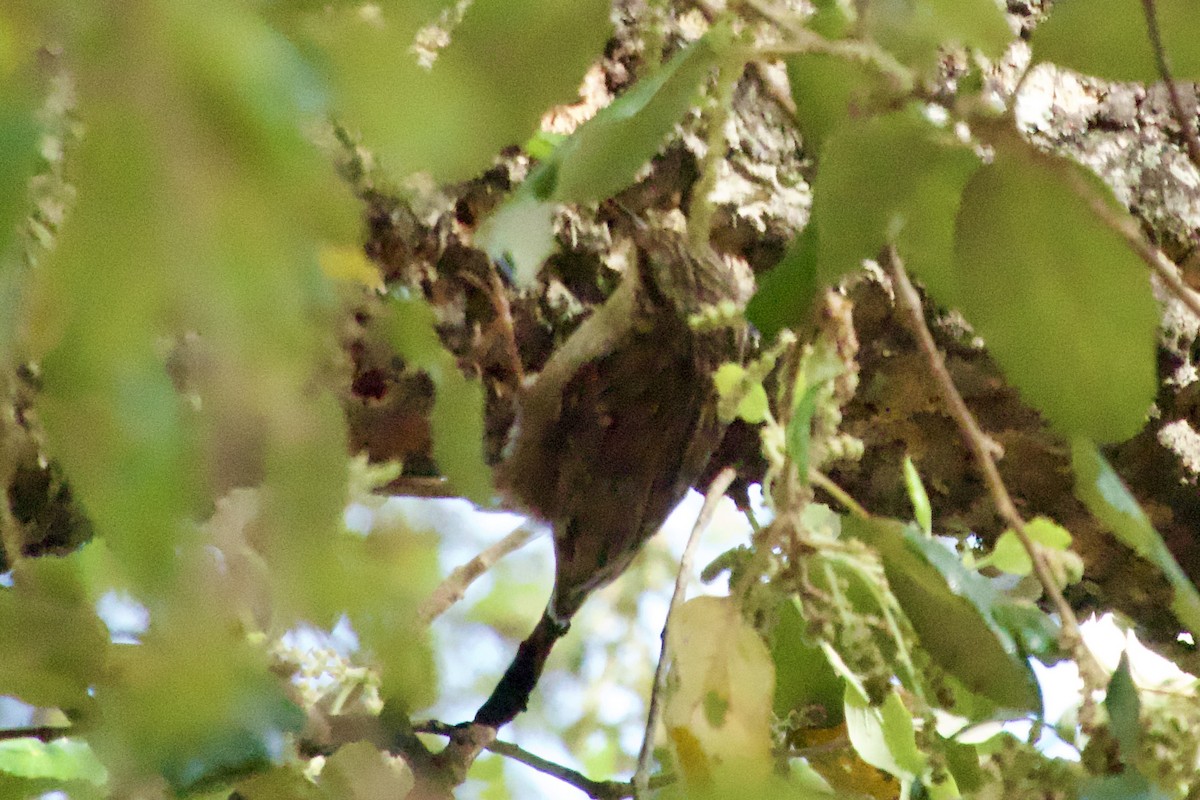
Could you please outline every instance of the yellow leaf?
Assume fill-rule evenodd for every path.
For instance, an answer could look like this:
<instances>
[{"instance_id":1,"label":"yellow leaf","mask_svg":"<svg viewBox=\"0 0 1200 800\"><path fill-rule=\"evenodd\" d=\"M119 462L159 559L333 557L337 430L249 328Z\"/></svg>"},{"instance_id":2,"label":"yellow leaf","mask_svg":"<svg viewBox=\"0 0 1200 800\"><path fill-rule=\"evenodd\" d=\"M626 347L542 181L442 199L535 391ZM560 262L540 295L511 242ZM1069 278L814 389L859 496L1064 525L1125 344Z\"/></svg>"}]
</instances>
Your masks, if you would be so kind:
<instances>
[{"instance_id":1,"label":"yellow leaf","mask_svg":"<svg viewBox=\"0 0 1200 800\"><path fill-rule=\"evenodd\" d=\"M673 620L667 640L672 663L672 677L664 715L676 761L686 781L693 784L756 783L767 780L772 768L770 728L774 687L774 668L767 648L753 627L744 621L735 602L728 598L698 597L681 606Z\"/></svg>"},{"instance_id":2,"label":"yellow leaf","mask_svg":"<svg viewBox=\"0 0 1200 800\"><path fill-rule=\"evenodd\" d=\"M338 245L327 245L321 248L318 257L319 266L324 275L332 280L354 282L376 291L383 291L385 287L382 277L377 266L356 246Z\"/></svg>"}]
</instances>

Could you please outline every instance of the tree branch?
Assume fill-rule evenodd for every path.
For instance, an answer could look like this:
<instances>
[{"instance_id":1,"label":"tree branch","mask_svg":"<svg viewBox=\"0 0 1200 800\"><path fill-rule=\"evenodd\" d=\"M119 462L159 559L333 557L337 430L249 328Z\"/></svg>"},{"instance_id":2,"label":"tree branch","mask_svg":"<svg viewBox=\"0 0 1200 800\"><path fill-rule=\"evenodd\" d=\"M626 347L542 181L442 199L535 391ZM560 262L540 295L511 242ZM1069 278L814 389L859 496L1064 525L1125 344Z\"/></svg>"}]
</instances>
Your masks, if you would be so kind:
<instances>
[{"instance_id":1,"label":"tree branch","mask_svg":"<svg viewBox=\"0 0 1200 800\"><path fill-rule=\"evenodd\" d=\"M1155 0L1142 0L1149 40L1153 50L1158 71L1166 86L1174 114L1181 128L1187 154L1195 167L1200 171L1200 137L1197 132L1194 113L1190 113L1185 109L1179 86L1173 78L1165 50L1161 38L1161 34L1158 24Z\"/></svg>"},{"instance_id":2,"label":"tree branch","mask_svg":"<svg viewBox=\"0 0 1200 800\"><path fill-rule=\"evenodd\" d=\"M541 530L528 524L524 524L465 563L455 568L422 604L418 610L418 617L422 624L428 624L461 599L470 585L500 559L523 546L540 534Z\"/></svg>"},{"instance_id":3,"label":"tree branch","mask_svg":"<svg viewBox=\"0 0 1200 800\"><path fill-rule=\"evenodd\" d=\"M1077 618L1055 581L1049 565L1039 546L1027 535L1025 525L1001 477L994 458L995 444L982 430L955 386L925 320L920 299L894 247L889 246L886 259L893 280L897 305L907 318L907 322L928 364L943 400L959 428L983 476L995 507L1003 520L1013 531L1030 556L1034 573L1059 614L1064 647L1074 654L1082 675L1090 686L1103 686L1106 675L1082 639Z\"/></svg>"},{"instance_id":4,"label":"tree branch","mask_svg":"<svg viewBox=\"0 0 1200 800\"><path fill-rule=\"evenodd\" d=\"M495 740L482 748L494 753L524 764L542 773L558 779L580 790L595 800L618 800L634 796L633 783L618 781L595 781L577 771L535 755L512 743ZM460 734L462 728L434 720L415 723L413 729L418 732L427 733L455 738ZM651 788L660 788L670 782L669 778L657 776L649 781Z\"/></svg>"},{"instance_id":5,"label":"tree branch","mask_svg":"<svg viewBox=\"0 0 1200 800\"><path fill-rule=\"evenodd\" d=\"M654 736L661 717L661 694L665 683L668 629L675 610L682 602L695 553L701 534L710 522L720 501L737 475L736 470L727 466L712 481L706 493L704 503L691 532L681 559L672 596L661 635L662 647L653 680L645 733L632 783L635 797L641 798L646 797L651 787L649 764L653 748Z\"/></svg>"}]
</instances>

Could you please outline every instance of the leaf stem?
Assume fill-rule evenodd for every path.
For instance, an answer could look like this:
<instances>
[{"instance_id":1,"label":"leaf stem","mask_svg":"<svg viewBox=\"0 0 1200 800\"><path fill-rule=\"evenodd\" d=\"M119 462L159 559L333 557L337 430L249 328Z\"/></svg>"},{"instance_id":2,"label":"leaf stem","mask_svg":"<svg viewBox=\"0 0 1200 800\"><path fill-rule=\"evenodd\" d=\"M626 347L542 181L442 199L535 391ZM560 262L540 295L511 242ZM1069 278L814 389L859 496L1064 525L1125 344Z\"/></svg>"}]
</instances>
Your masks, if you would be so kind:
<instances>
[{"instance_id":1,"label":"leaf stem","mask_svg":"<svg viewBox=\"0 0 1200 800\"><path fill-rule=\"evenodd\" d=\"M655 733L661 717L661 698L666 676L668 630L672 617L683 600L688 579L692 572L692 564L700 537L711 521L718 505L736 476L736 470L727 466L712 481L706 493L704 503L691 532L681 559L670 604L661 635L662 647L655 671L650 697L646 728L633 779L634 798L647 798L651 787L649 771Z\"/></svg>"},{"instance_id":2,"label":"leaf stem","mask_svg":"<svg viewBox=\"0 0 1200 800\"><path fill-rule=\"evenodd\" d=\"M926 360L942 398L968 446L985 481L995 507L1001 517L1012 530L1029 554L1035 575L1060 616L1062 641L1065 648L1074 654L1082 675L1093 688L1103 686L1106 680L1105 673L1083 640L1074 611L1063 595L1039 546L1031 539L997 468L994 453L998 447L982 430L957 389L925 321L920 299L894 246L888 246L886 262L893 281L896 300Z\"/></svg>"}]
</instances>

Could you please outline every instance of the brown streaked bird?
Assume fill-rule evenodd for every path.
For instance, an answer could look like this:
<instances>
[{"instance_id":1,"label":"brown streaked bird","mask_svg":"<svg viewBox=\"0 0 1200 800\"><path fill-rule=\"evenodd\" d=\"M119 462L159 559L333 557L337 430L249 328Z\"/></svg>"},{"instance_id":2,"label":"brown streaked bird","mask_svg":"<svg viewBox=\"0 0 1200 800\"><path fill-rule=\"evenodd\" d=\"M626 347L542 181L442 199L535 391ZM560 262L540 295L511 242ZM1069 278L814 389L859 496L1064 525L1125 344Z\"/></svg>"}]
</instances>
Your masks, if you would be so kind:
<instances>
[{"instance_id":1,"label":"brown streaked bird","mask_svg":"<svg viewBox=\"0 0 1200 800\"><path fill-rule=\"evenodd\" d=\"M524 710L553 644L566 633L571 619L591 592L617 578L705 469L723 434L711 375L721 363L741 360L746 336L742 328L698 330L689 324L689 316L728 300L741 308L754 288L748 267L707 252L702 259L691 256L682 233L638 226L638 259L618 288L552 356L536 379L522 392L517 424L496 480L503 494L553 527L556 563L555 584L545 612L474 721L498 729Z\"/></svg>"}]
</instances>

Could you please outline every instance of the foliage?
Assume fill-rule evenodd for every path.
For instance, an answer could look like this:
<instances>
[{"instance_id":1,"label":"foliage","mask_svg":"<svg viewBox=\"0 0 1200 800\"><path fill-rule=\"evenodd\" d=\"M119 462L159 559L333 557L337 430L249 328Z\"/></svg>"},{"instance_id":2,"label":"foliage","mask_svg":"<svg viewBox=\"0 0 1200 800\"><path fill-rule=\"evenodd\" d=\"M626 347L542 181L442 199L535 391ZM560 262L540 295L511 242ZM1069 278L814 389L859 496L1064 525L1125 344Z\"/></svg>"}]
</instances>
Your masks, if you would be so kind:
<instances>
[{"instance_id":1,"label":"foliage","mask_svg":"<svg viewBox=\"0 0 1200 800\"><path fill-rule=\"evenodd\" d=\"M1077 497L1114 535L1166 577L1180 630L1200 626L1197 592L1098 448L1143 430L1157 392L1156 335L1161 316L1130 215L1098 177L1023 138L1013 119L1017 88L997 79L1015 40L1001 6L991 0L820 0L808 16L755 1L679 21L664 1L621 33L670 58L638 64L632 84L562 139L546 136L538 120L573 94L614 33L610 2L534 0L311 2L23 0L0 9L0 352L3 356L0 475L13 475L21 441L62 471L95 540L32 556L12 512L0 514L6 573L0 593L0 689L51 722L0 740L0 796L22 798L60 789L70 796L365 797L408 794L425 762L409 718L438 700L435 649L419 609L439 578L438 540L377 494L397 474L348 455L346 329L365 325L394 362L429 378L431 453L447 490L485 508L496 502L484 451L485 409L499 395L470 370L446 330L467 311L439 300L437 277L384 275L360 253L360 220L384 187L415 208L506 158L521 182L476 228L474 241L529 291L559 244L563 214L582 214L645 180L645 167L680 133L723 148L739 75L762 60L783 60L812 177L812 215L744 311L763 337L758 355L715 374L721 417L758 427L762 444L765 523L710 571L729 571L729 594L682 604L664 646L671 671L658 762L663 796L995 796L1012 784L1084 798L1195 796L1194 728L1163 734L1125 663L1097 686L1067 619L1042 610L1082 577L1070 530L1046 516L1012 527L981 557L946 539L914 463L900 463L916 522L869 515L821 471L861 456L864 444L839 428L859 375L853 330L826 288L861 278L864 266L908 269L940 307L958 309L1025 400L1072 443ZM1032 37L1032 58L1111 80L1157 81L1163 71L1135 2L1059 0ZM977 725L1043 718L1034 665L1075 659L1105 702L1084 701L1079 763L1064 763L1002 734L983 740L966 735ZM1176 78L1200 78L1200 20L1185 0L1160 0L1157 23ZM355 643L338 651L329 635L287 653L288 636L342 625ZM357 139L378 163L339 181L334 166ZM502 584L482 610L496 620L529 596ZM631 762L614 733L592 765L615 771ZM105 607L113 603L148 620L123 640ZM708 239L709 196L692 198L694 242ZM482 759L474 775L505 796L497 762ZM369 512L365 527L347 523L346 506ZM818 503L818 486L849 511Z\"/></svg>"}]
</instances>

